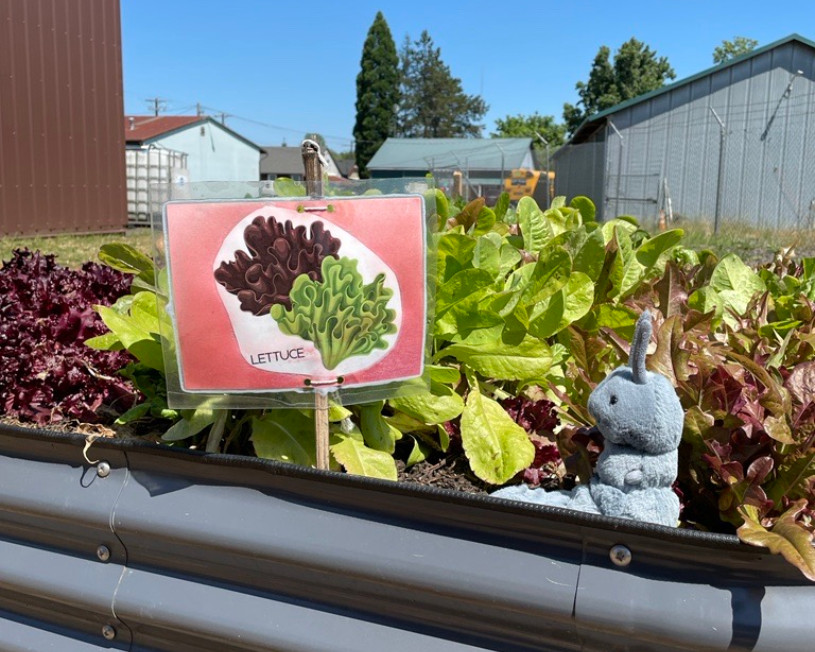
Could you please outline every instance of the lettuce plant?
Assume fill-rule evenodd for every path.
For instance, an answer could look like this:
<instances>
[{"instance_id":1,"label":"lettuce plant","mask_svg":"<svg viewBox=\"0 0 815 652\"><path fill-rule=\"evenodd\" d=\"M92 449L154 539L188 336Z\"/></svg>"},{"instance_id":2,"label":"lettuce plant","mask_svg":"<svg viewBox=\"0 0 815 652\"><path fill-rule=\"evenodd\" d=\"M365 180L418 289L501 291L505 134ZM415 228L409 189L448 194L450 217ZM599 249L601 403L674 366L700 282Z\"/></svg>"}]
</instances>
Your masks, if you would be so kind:
<instances>
[{"instance_id":1,"label":"lettuce plant","mask_svg":"<svg viewBox=\"0 0 815 652\"><path fill-rule=\"evenodd\" d=\"M137 393L129 382L115 373L132 359L126 351L92 351L83 342L104 332L106 327L93 309L94 304L110 304L129 290L130 277L97 263L85 263L79 271L58 266L53 256L17 249L0 270L0 412L18 419L43 424L74 419L89 422L104 420L106 412L124 411L136 401Z\"/></svg>"},{"instance_id":2,"label":"lettuce plant","mask_svg":"<svg viewBox=\"0 0 815 652\"><path fill-rule=\"evenodd\" d=\"M357 270L357 261L352 259L327 257L322 260L321 273L322 280L316 280L305 274L296 278L290 293L291 310L287 311L280 303L271 306L271 314L284 334L295 335L313 342L326 369L333 370L344 360L352 356L366 355L377 349L388 348L384 336L396 332L394 321L396 312L386 307L394 292L384 286L385 276L380 274L368 285Z\"/></svg>"}]
</instances>

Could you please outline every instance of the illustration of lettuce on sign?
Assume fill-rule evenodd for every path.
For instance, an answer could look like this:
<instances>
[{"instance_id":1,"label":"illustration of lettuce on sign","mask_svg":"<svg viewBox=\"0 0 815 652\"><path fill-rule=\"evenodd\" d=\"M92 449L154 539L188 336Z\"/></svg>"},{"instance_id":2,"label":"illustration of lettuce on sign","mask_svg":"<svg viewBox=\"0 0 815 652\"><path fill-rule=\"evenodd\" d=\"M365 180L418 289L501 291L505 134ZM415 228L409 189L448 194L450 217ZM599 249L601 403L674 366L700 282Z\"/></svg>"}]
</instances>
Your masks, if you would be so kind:
<instances>
[{"instance_id":1,"label":"illustration of lettuce on sign","mask_svg":"<svg viewBox=\"0 0 815 652\"><path fill-rule=\"evenodd\" d=\"M420 376L423 368L426 299L424 221L422 197L333 198L329 201L291 200L168 204L166 222L173 302L177 323L182 385L187 391L291 389L314 383L375 384ZM241 360L231 359L229 353L237 348Z\"/></svg>"},{"instance_id":2,"label":"illustration of lettuce on sign","mask_svg":"<svg viewBox=\"0 0 815 652\"><path fill-rule=\"evenodd\" d=\"M253 330L254 336L248 333L240 340L249 345L250 363L269 370L293 370L292 361L303 360L302 367L309 373L319 373L312 350L316 351L324 370L346 373L369 365L381 356L370 355L387 351L397 330L397 310L388 305L398 306L398 285L393 274L377 256L349 234L336 227L331 227L340 237L335 237L322 220L298 214L282 223L279 216L256 216L244 230L243 237L247 251L237 250L232 261L222 262L214 272L214 278L239 302L240 310L266 322L259 326L255 320L229 310L236 330ZM256 338L268 343L274 319L281 335L274 335L287 345L279 351L257 351ZM366 270L376 270L376 275L368 284L358 269L360 259L364 260ZM284 335L301 340L283 339ZM345 257L346 251L356 257Z\"/></svg>"},{"instance_id":3,"label":"illustration of lettuce on sign","mask_svg":"<svg viewBox=\"0 0 815 652\"><path fill-rule=\"evenodd\" d=\"M357 269L357 261L346 258L337 259L325 257L321 266L321 280L312 280L308 274L296 277L290 296L293 309L287 312L281 304L272 305L271 313L284 333L299 336L314 343L326 369L333 370L347 357L367 355L376 349L388 349L388 344L384 337L397 331L394 322L396 311L386 308L394 292L384 286L385 275L380 273L372 283L365 285Z\"/></svg>"}]
</instances>

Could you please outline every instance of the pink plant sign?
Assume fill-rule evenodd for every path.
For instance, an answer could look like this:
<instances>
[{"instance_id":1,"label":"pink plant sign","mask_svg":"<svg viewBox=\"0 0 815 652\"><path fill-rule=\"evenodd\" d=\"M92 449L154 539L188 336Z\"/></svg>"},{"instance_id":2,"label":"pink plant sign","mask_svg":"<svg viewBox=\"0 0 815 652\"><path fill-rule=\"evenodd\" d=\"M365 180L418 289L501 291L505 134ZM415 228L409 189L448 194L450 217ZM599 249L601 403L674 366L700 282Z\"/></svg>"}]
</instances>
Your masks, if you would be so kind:
<instances>
[{"instance_id":1,"label":"pink plant sign","mask_svg":"<svg viewBox=\"0 0 815 652\"><path fill-rule=\"evenodd\" d=\"M165 206L164 225L173 319L182 390L189 392L280 392L320 386L362 387L419 377L423 371L427 314L424 198L410 195L309 200L271 200L170 202Z\"/></svg>"}]
</instances>

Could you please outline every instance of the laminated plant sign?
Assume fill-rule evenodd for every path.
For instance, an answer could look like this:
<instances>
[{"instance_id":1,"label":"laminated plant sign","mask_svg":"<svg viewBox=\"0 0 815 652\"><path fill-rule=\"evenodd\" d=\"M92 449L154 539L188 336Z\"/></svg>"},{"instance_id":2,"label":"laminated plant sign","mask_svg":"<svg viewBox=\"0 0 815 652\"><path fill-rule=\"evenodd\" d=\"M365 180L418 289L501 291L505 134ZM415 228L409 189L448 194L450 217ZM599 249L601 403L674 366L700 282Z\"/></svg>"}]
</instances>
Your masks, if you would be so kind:
<instances>
[{"instance_id":1,"label":"laminated plant sign","mask_svg":"<svg viewBox=\"0 0 815 652\"><path fill-rule=\"evenodd\" d=\"M253 393L297 391L313 387L366 387L415 378L423 374L427 313L424 199L419 195L344 198L168 202L164 212L164 233L181 389L186 392Z\"/></svg>"}]
</instances>

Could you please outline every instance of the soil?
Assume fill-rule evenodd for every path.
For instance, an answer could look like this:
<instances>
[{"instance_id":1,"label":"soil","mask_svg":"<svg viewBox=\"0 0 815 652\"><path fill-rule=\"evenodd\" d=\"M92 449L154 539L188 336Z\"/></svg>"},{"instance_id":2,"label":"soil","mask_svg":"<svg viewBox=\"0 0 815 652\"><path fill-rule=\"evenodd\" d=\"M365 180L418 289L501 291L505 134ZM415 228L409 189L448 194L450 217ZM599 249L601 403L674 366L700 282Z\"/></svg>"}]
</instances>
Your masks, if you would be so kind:
<instances>
[{"instance_id":1,"label":"soil","mask_svg":"<svg viewBox=\"0 0 815 652\"><path fill-rule=\"evenodd\" d=\"M40 425L29 422L23 422L13 417L5 415L0 415L0 423L19 427L66 433L76 433L98 437L105 437L125 439L137 438L149 441L159 442L163 433L162 424L166 428L167 422L144 420L130 424L119 425L112 423L119 414L110 409L108 414L102 414L102 423L89 423L73 420L68 420ZM101 410L105 410L104 406Z\"/></svg>"},{"instance_id":2,"label":"soil","mask_svg":"<svg viewBox=\"0 0 815 652\"><path fill-rule=\"evenodd\" d=\"M777 261L777 255L776 250L769 246L757 246L749 250L743 251L736 251L745 264L752 267L758 267ZM808 257L815 257L815 243L811 238L796 246L794 250L794 259L798 261Z\"/></svg>"},{"instance_id":3,"label":"soil","mask_svg":"<svg viewBox=\"0 0 815 652\"><path fill-rule=\"evenodd\" d=\"M91 424L74 421L65 421L40 425L27 422L22 422L12 417L4 415L0 415L0 424L49 431L67 433L77 433L85 435L90 435L98 437L113 437L122 436L118 429L102 424Z\"/></svg>"},{"instance_id":4,"label":"soil","mask_svg":"<svg viewBox=\"0 0 815 652\"><path fill-rule=\"evenodd\" d=\"M418 463L407 469L401 460L397 460L398 481L403 482L435 487L441 489L447 489L469 493L487 493L490 486L482 481L473 474L465 457L459 456L451 458L447 457L436 461L426 461Z\"/></svg>"}]
</instances>

